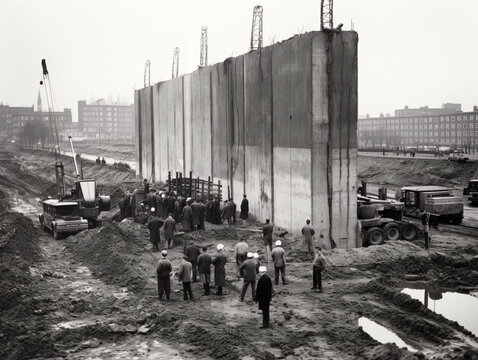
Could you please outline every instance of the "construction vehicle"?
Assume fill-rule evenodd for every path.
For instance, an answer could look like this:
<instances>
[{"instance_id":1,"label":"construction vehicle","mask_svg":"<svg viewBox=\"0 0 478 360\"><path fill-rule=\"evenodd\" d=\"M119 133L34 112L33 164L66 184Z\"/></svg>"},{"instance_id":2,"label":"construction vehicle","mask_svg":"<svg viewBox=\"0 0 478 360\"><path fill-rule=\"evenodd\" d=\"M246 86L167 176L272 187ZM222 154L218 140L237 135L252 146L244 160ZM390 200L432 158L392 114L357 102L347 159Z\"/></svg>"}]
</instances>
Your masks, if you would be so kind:
<instances>
[{"instance_id":1,"label":"construction vehicle","mask_svg":"<svg viewBox=\"0 0 478 360\"><path fill-rule=\"evenodd\" d=\"M469 180L468 187L465 187L463 191L463 195L468 195L468 200L472 203L470 204L475 206L478 205L478 179L471 179L473 180Z\"/></svg>"},{"instance_id":2,"label":"construction vehicle","mask_svg":"<svg viewBox=\"0 0 478 360\"><path fill-rule=\"evenodd\" d=\"M58 240L62 238L66 235L74 234L82 231L88 229L88 221L80 216L78 203L74 201L62 201L58 199L48 199L43 201L43 213L39 216L40 224L45 231L49 230L53 232L54 238Z\"/></svg>"},{"instance_id":3,"label":"construction vehicle","mask_svg":"<svg viewBox=\"0 0 478 360\"><path fill-rule=\"evenodd\" d=\"M360 236L362 241L362 245L378 245L382 244L387 240L397 240L402 239L410 241L416 239L419 233L419 229L415 224L403 220L403 215L405 208L403 203L389 200L384 200L374 199L364 196L358 195L358 217L361 227L361 231Z\"/></svg>"},{"instance_id":4,"label":"construction vehicle","mask_svg":"<svg viewBox=\"0 0 478 360\"><path fill-rule=\"evenodd\" d=\"M405 207L404 215L422 219L426 212L430 214L430 223L435 224L440 222L445 223L461 224L463 217L463 212L464 206L462 197L454 196L449 188L438 186L417 186L413 187L405 187L401 189L401 199L403 200Z\"/></svg>"},{"instance_id":5,"label":"construction vehicle","mask_svg":"<svg viewBox=\"0 0 478 360\"><path fill-rule=\"evenodd\" d=\"M465 162L470 159L463 153L463 152L455 150L456 151L451 152L448 157L448 161Z\"/></svg>"}]
</instances>

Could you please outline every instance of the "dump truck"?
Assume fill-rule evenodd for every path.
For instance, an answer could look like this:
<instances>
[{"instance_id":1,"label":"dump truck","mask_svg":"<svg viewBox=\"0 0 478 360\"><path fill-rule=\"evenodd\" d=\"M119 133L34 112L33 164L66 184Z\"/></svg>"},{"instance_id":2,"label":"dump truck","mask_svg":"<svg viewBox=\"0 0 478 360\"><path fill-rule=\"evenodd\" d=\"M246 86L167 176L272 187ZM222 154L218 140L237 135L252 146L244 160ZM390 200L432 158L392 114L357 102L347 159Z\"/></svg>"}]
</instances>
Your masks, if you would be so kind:
<instances>
[{"instance_id":1,"label":"dump truck","mask_svg":"<svg viewBox=\"0 0 478 360\"><path fill-rule=\"evenodd\" d=\"M46 231L52 231L55 239L61 239L67 235L71 235L82 231L88 229L88 221L80 216L78 203L73 201L62 201L58 199L48 199L43 201L43 213L39 217L41 227Z\"/></svg>"},{"instance_id":2,"label":"dump truck","mask_svg":"<svg viewBox=\"0 0 478 360\"><path fill-rule=\"evenodd\" d=\"M468 195L468 200L472 203L470 204L475 206L478 205L478 179L471 179L473 180L469 180L468 187L464 187L463 195Z\"/></svg>"}]
</instances>

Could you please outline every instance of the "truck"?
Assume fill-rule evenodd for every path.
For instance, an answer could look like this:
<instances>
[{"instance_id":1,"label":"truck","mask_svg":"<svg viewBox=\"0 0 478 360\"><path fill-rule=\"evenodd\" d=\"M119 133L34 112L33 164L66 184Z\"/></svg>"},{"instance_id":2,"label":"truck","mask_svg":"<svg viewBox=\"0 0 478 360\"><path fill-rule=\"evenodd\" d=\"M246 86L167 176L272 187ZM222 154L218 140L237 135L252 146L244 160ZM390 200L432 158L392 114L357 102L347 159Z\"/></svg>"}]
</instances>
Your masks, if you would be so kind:
<instances>
[{"instance_id":1,"label":"truck","mask_svg":"<svg viewBox=\"0 0 478 360\"><path fill-rule=\"evenodd\" d=\"M458 151L454 150L456 151L451 152L448 157L448 161L466 162L469 158L462 152Z\"/></svg>"},{"instance_id":2,"label":"truck","mask_svg":"<svg viewBox=\"0 0 478 360\"><path fill-rule=\"evenodd\" d=\"M75 234L84 230L88 229L88 221L80 216L78 203L73 201L62 201L58 199L48 199L43 201L43 213L39 217L41 227L46 231L52 231L55 239L60 239L68 235Z\"/></svg>"},{"instance_id":3,"label":"truck","mask_svg":"<svg viewBox=\"0 0 478 360\"><path fill-rule=\"evenodd\" d=\"M401 188L401 200L403 200L405 208L404 215L412 217L421 218L427 213L430 214L430 220L432 224L436 224L440 222L445 223L451 222L456 225L461 224L463 217L464 204L461 197L453 195L449 188L438 186L415 186Z\"/></svg>"},{"instance_id":4,"label":"truck","mask_svg":"<svg viewBox=\"0 0 478 360\"><path fill-rule=\"evenodd\" d=\"M478 205L478 179L470 179L467 187L464 188L463 195L468 195L468 199L471 203L471 205L476 206Z\"/></svg>"}]
</instances>

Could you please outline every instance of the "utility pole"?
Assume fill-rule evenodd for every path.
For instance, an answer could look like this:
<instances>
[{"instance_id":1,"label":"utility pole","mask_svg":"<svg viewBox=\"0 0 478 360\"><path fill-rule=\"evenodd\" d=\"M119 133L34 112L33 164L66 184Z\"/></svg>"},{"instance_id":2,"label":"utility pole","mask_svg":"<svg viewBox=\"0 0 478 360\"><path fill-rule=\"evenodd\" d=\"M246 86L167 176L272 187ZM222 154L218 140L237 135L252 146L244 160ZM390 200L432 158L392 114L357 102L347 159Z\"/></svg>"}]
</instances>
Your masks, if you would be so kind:
<instances>
[{"instance_id":1,"label":"utility pole","mask_svg":"<svg viewBox=\"0 0 478 360\"><path fill-rule=\"evenodd\" d=\"M173 55L172 74L172 78L174 78L178 77L179 61L179 54L180 50L179 47L175 47L174 50Z\"/></svg>"},{"instance_id":2,"label":"utility pole","mask_svg":"<svg viewBox=\"0 0 478 360\"><path fill-rule=\"evenodd\" d=\"M207 30L208 30L207 26L203 26L201 29L201 35L200 56L200 67L204 67L207 66L208 62L208 35Z\"/></svg>"},{"instance_id":3,"label":"utility pole","mask_svg":"<svg viewBox=\"0 0 478 360\"><path fill-rule=\"evenodd\" d=\"M149 87L150 85L150 60L146 60L145 62L144 79L144 87Z\"/></svg>"},{"instance_id":4,"label":"utility pole","mask_svg":"<svg viewBox=\"0 0 478 360\"><path fill-rule=\"evenodd\" d=\"M333 0L321 0L321 30L328 29L333 29Z\"/></svg>"},{"instance_id":5,"label":"utility pole","mask_svg":"<svg viewBox=\"0 0 478 360\"><path fill-rule=\"evenodd\" d=\"M256 50L262 48L263 42L263 7L259 5L256 5L253 10L253 15L251 35L251 39L250 50Z\"/></svg>"}]
</instances>

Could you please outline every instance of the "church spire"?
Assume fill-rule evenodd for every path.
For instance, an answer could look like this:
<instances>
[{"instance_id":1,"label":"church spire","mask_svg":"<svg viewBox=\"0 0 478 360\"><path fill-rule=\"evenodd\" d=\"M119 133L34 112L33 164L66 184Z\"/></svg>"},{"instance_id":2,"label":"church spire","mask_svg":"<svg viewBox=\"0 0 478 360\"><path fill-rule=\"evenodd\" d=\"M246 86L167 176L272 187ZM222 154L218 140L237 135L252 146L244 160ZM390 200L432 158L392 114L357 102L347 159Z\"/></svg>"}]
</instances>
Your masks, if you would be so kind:
<instances>
[{"instance_id":1,"label":"church spire","mask_svg":"<svg viewBox=\"0 0 478 360\"><path fill-rule=\"evenodd\" d=\"M37 106L37 111L40 112L42 111L42 104L41 99L40 90L38 90Z\"/></svg>"}]
</instances>

